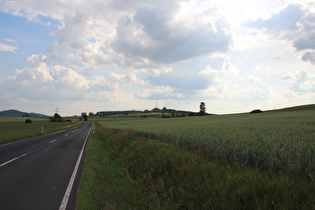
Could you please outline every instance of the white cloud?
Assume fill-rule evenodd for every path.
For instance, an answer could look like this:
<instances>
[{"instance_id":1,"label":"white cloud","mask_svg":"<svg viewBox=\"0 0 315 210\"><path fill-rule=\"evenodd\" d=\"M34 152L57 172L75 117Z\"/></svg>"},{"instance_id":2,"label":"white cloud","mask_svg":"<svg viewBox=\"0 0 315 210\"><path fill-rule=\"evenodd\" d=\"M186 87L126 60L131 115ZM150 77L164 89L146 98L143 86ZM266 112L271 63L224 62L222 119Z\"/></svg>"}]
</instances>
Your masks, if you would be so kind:
<instances>
[{"instance_id":1,"label":"white cloud","mask_svg":"<svg viewBox=\"0 0 315 210\"><path fill-rule=\"evenodd\" d=\"M302 72L297 73L294 75L285 75L281 77L282 80L287 81L293 84L291 88L291 90L297 93L303 94L306 93L314 93L315 91L315 77L314 75L310 75L306 72L304 71L300 71Z\"/></svg>"},{"instance_id":2,"label":"white cloud","mask_svg":"<svg viewBox=\"0 0 315 210\"><path fill-rule=\"evenodd\" d=\"M259 19L255 21L250 22L248 25L252 27L257 28L263 29L268 33L276 34L284 38L289 37L291 36L290 32L298 30L298 23L305 13L301 5L295 5L291 4L286 7L287 8L282 9L279 13L275 14L271 17L265 20L261 19Z\"/></svg>"},{"instance_id":3,"label":"white cloud","mask_svg":"<svg viewBox=\"0 0 315 210\"><path fill-rule=\"evenodd\" d=\"M260 19L253 21L251 21L246 25L253 28L260 28L264 33L270 34L279 38L280 39L288 39L293 41L293 47L298 51L307 50L315 50L315 38L314 40L315 32L315 12L308 8L311 8L312 3L309 4L301 2L301 4L290 4L285 8L280 11L276 14L274 14L269 18L264 20ZM306 52L302 58L303 61L314 63L313 51L309 51L311 52Z\"/></svg>"},{"instance_id":4,"label":"white cloud","mask_svg":"<svg viewBox=\"0 0 315 210\"><path fill-rule=\"evenodd\" d=\"M5 51L15 53L15 49L16 50L19 48L17 47L12 45L6 44L0 42L0 51Z\"/></svg>"},{"instance_id":5,"label":"white cloud","mask_svg":"<svg viewBox=\"0 0 315 210\"><path fill-rule=\"evenodd\" d=\"M142 90L137 92L135 95L136 98L140 99L159 100L166 100L170 99L175 100L185 100L185 98L183 94L179 93L175 93L173 89L171 87L165 86L152 86L152 85Z\"/></svg>"},{"instance_id":6,"label":"white cloud","mask_svg":"<svg viewBox=\"0 0 315 210\"><path fill-rule=\"evenodd\" d=\"M128 3L120 1L110 1L106 2L96 1L83 1L79 4L70 2L59 2L54 5L50 3L34 3L32 7L27 7L26 1L22 0L19 5L14 2L7 3L9 12L33 18L37 15L44 15L60 19L63 24L55 33L57 41L47 46L47 52L49 59L78 68L96 68L106 65L114 65L119 67L128 68L132 67L139 68L147 67L156 68L162 63L172 63L219 52L224 53L231 48L232 36L229 27L229 23L222 18L218 19L216 9L208 4L197 5L194 1L185 3L174 0L170 1L149 2L145 1L133 1L132 5L127 7Z\"/></svg>"},{"instance_id":7,"label":"white cloud","mask_svg":"<svg viewBox=\"0 0 315 210\"><path fill-rule=\"evenodd\" d=\"M210 54L218 52L228 52L231 42L231 35L229 31L229 27L227 23L223 21L214 20L206 22L200 21L197 14L193 14L188 18L178 18L175 14L180 13L181 6L175 1L167 1L167 3L163 1L158 3L154 8L149 7L139 8L133 18L127 17L121 20L117 28L117 36L113 43L113 47L117 52L122 53L128 58L135 57L139 57L143 59L158 63L172 63Z\"/></svg>"}]
</instances>

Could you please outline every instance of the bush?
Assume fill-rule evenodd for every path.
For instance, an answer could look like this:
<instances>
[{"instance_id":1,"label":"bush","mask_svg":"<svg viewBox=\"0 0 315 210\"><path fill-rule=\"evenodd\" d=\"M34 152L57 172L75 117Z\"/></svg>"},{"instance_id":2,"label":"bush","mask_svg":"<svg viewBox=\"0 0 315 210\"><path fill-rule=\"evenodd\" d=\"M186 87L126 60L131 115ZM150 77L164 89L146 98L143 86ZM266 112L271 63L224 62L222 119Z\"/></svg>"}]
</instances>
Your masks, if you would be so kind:
<instances>
[{"instance_id":1,"label":"bush","mask_svg":"<svg viewBox=\"0 0 315 210\"><path fill-rule=\"evenodd\" d=\"M31 119L27 119L26 118L25 123L32 123L32 120Z\"/></svg>"},{"instance_id":2,"label":"bush","mask_svg":"<svg viewBox=\"0 0 315 210\"><path fill-rule=\"evenodd\" d=\"M63 119L61 118L55 118L55 117L51 119L50 122L63 122Z\"/></svg>"},{"instance_id":3,"label":"bush","mask_svg":"<svg viewBox=\"0 0 315 210\"><path fill-rule=\"evenodd\" d=\"M251 110L250 114L261 113L262 113L264 112L259 109L257 109L252 111Z\"/></svg>"}]
</instances>

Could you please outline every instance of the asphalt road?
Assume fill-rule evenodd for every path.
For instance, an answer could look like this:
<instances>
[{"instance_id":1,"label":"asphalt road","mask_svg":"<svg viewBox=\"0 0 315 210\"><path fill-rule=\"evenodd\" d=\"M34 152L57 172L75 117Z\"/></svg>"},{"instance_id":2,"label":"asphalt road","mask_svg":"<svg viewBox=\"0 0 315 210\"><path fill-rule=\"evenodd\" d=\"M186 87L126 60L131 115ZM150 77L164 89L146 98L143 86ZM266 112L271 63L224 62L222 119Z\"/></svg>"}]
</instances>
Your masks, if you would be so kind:
<instances>
[{"instance_id":1,"label":"asphalt road","mask_svg":"<svg viewBox=\"0 0 315 210\"><path fill-rule=\"evenodd\" d=\"M0 146L0 209L13 210L21 209L26 210L30 209L34 210L59 209L75 209L76 196L82 169L84 152L85 145L93 123L86 123L78 127L66 130L20 141Z\"/></svg>"}]
</instances>

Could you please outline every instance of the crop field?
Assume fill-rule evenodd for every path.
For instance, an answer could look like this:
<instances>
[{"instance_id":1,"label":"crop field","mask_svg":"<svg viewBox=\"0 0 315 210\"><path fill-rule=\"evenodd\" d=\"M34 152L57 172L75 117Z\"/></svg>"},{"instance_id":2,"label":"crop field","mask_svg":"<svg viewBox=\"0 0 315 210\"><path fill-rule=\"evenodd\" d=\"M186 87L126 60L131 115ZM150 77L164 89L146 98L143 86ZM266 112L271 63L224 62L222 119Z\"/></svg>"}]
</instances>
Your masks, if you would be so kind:
<instances>
[{"instance_id":1,"label":"crop field","mask_svg":"<svg viewBox=\"0 0 315 210\"><path fill-rule=\"evenodd\" d=\"M43 118L27 118L32 120L32 123L25 123L26 118L20 117L0 117L0 144L2 144L14 141L28 138L60 130L74 126L78 124L77 122L64 122L58 123L50 122L49 119ZM41 131L41 127L43 127L43 134Z\"/></svg>"},{"instance_id":2,"label":"crop field","mask_svg":"<svg viewBox=\"0 0 315 210\"><path fill-rule=\"evenodd\" d=\"M223 164L250 166L258 170L285 173L302 174L314 178L315 174L315 105L281 111L271 111L258 114L247 114L221 115L198 117L170 118L166 119L160 118L148 118L144 119L134 118L104 118L98 121L104 128L117 129L134 129L140 134L153 139L157 139L186 148L198 155L204 156L211 160L217 161Z\"/></svg>"}]
</instances>

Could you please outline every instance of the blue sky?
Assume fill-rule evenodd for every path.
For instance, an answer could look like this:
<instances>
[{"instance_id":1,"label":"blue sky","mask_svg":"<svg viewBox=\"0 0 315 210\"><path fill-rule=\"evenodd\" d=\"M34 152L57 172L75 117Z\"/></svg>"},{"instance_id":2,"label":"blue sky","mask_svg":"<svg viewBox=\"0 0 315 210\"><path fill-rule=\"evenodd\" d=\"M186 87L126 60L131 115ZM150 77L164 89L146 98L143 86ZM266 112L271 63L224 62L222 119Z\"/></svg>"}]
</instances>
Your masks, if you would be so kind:
<instances>
[{"instance_id":1,"label":"blue sky","mask_svg":"<svg viewBox=\"0 0 315 210\"><path fill-rule=\"evenodd\" d=\"M141 110L154 108L157 100L159 108L164 107L183 110L198 111L200 102L205 101L207 112L219 114L245 112L259 108L264 110L296 105L315 103L315 3L310 0L301 1L287 0L274 1L270 0L241 1L225 0L220 1L176 0L162 0L158 1L144 0L126 1L109 0L69 1L2 0L0 6L0 110L14 109L51 115L58 106L62 115L74 115L83 112L93 112L109 110L123 110L132 109Z\"/></svg>"}]
</instances>

